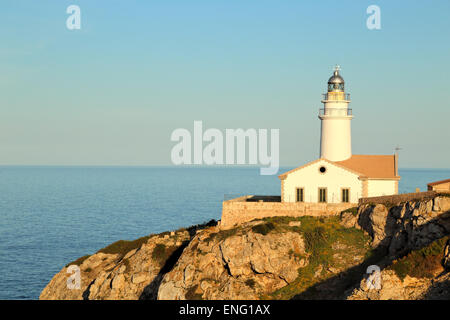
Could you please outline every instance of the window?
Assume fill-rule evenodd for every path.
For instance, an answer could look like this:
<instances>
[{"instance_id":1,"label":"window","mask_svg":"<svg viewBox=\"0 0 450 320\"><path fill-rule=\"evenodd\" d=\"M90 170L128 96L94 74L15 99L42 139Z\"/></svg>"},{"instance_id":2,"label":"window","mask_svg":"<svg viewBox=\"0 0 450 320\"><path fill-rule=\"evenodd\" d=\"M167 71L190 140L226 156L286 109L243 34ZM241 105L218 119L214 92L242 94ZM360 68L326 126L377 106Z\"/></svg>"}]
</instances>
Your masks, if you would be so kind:
<instances>
[{"instance_id":1,"label":"window","mask_svg":"<svg viewBox=\"0 0 450 320\"><path fill-rule=\"evenodd\" d=\"M296 201L299 202L304 202L304 189L302 188L297 188L296 191Z\"/></svg>"},{"instance_id":2,"label":"window","mask_svg":"<svg viewBox=\"0 0 450 320\"><path fill-rule=\"evenodd\" d=\"M349 198L350 190L347 188L343 188L342 191L342 202L347 203L349 202Z\"/></svg>"},{"instance_id":3,"label":"window","mask_svg":"<svg viewBox=\"0 0 450 320\"><path fill-rule=\"evenodd\" d=\"M324 203L328 202L327 201L327 189L325 188L319 188L319 202Z\"/></svg>"},{"instance_id":4,"label":"window","mask_svg":"<svg viewBox=\"0 0 450 320\"><path fill-rule=\"evenodd\" d=\"M319 172L323 174L326 172L326 167L322 166L319 168Z\"/></svg>"}]
</instances>

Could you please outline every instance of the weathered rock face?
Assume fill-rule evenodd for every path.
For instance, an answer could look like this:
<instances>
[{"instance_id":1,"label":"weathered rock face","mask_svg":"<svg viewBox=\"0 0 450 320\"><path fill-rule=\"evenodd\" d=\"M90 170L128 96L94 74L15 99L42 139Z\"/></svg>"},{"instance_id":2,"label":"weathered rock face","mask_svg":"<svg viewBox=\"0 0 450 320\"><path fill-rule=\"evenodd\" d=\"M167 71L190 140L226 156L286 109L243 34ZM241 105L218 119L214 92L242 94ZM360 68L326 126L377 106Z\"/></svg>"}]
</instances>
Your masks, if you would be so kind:
<instances>
[{"instance_id":1,"label":"weathered rock face","mask_svg":"<svg viewBox=\"0 0 450 320\"><path fill-rule=\"evenodd\" d=\"M378 289L368 286L366 278L361 281L359 288L354 290L352 294L348 298L348 300L414 300L423 298L430 288L433 280L421 278L420 279L407 276L402 280L391 270L383 270L380 275L381 279L380 283L382 288Z\"/></svg>"},{"instance_id":2,"label":"weathered rock face","mask_svg":"<svg viewBox=\"0 0 450 320\"><path fill-rule=\"evenodd\" d=\"M359 229L360 227L358 224L358 217L351 212L342 212L341 215L340 220L341 218L341 225L347 228L351 228L354 227Z\"/></svg>"},{"instance_id":3,"label":"weathered rock face","mask_svg":"<svg viewBox=\"0 0 450 320\"><path fill-rule=\"evenodd\" d=\"M66 265L59 273L54 276L41 293L39 299L42 300L83 300L83 294L86 290L91 282L101 273L106 269L112 268L116 263L118 256L117 254L111 254L97 253L84 260L80 266L81 285L79 289L69 289L67 282L72 274Z\"/></svg>"},{"instance_id":4,"label":"weathered rock face","mask_svg":"<svg viewBox=\"0 0 450 320\"><path fill-rule=\"evenodd\" d=\"M368 217L370 225L369 229L371 229L373 236L373 240L372 245L375 247L379 245L384 245L390 241L395 227L395 220L389 213L388 209L383 205L378 204L374 207L369 207Z\"/></svg>"},{"instance_id":5,"label":"weathered rock face","mask_svg":"<svg viewBox=\"0 0 450 320\"><path fill-rule=\"evenodd\" d=\"M348 298L354 300L360 299L383 300L442 299L450 299L450 272L445 272L446 260L446 256L448 255L449 235L431 243L423 248L411 251L406 255L393 261L382 271L371 275L366 274L358 288L354 290ZM370 270L376 270L376 267Z\"/></svg>"},{"instance_id":6,"label":"weathered rock face","mask_svg":"<svg viewBox=\"0 0 450 320\"><path fill-rule=\"evenodd\" d=\"M382 287L378 288L368 286L366 277L361 282L359 288L355 289L347 299L350 300L419 300L446 300L450 299L450 273L440 274L437 273L434 278L417 278L407 275L404 279L400 279L393 270L385 269L380 273L381 279L380 283Z\"/></svg>"},{"instance_id":7,"label":"weathered rock face","mask_svg":"<svg viewBox=\"0 0 450 320\"><path fill-rule=\"evenodd\" d=\"M153 298L157 295L152 289L152 283L158 282L157 277L166 260L161 261L153 254L158 247L164 248L166 257L173 254L178 250L183 249L182 243L189 240L189 234L186 232L172 237L154 237L138 249L135 249L126 254L120 262L110 270L105 270L99 274L91 284L86 293L86 297L90 300L97 299L105 299L124 300L146 298ZM149 288L144 291L149 285Z\"/></svg>"},{"instance_id":8,"label":"weathered rock face","mask_svg":"<svg viewBox=\"0 0 450 320\"><path fill-rule=\"evenodd\" d=\"M297 278L299 269L308 263L303 239L301 235L295 232L273 233L263 234L252 231L251 227L263 222L254 222L241 229L234 235L229 236L223 239L223 233L216 233L210 230L203 230L195 237L186 249L173 270L166 274L159 288L158 299L191 299L195 298L208 299L257 299L262 294L272 292L288 284Z\"/></svg>"},{"instance_id":9,"label":"weathered rock face","mask_svg":"<svg viewBox=\"0 0 450 320\"><path fill-rule=\"evenodd\" d=\"M389 247L389 255L394 256L410 250L420 248L450 233L450 198L441 196L428 201L416 202L408 202L388 208L381 204L360 206L358 212L358 224L373 237L373 247L382 246Z\"/></svg>"},{"instance_id":10,"label":"weathered rock face","mask_svg":"<svg viewBox=\"0 0 450 320\"><path fill-rule=\"evenodd\" d=\"M443 265L446 270L450 271L450 240L449 240L446 245L446 246L444 250Z\"/></svg>"},{"instance_id":11,"label":"weathered rock face","mask_svg":"<svg viewBox=\"0 0 450 320\"><path fill-rule=\"evenodd\" d=\"M340 226L338 218L322 218L304 217L300 220L280 217L270 221L253 221L232 229L222 230L216 226L211 226L191 232L180 232L157 235L123 244L113 244L84 260L78 260L74 263L80 266L82 283L81 289L69 290L66 283L69 276L65 267L54 277L41 294L40 299L251 299L257 299L277 292L277 298L288 298L306 289L300 277L306 279L308 283L315 284L361 262L365 253L369 250L368 238ZM328 258L323 260L318 256L323 250ZM283 292L277 290L289 285L294 285ZM309 268L302 276L298 273ZM331 236L335 241L328 240L327 236ZM310 265L310 258L315 261ZM314 269L311 276L309 269ZM309 239L307 247L305 239ZM362 244L355 242L361 240Z\"/></svg>"},{"instance_id":12,"label":"weathered rock face","mask_svg":"<svg viewBox=\"0 0 450 320\"><path fill-rule=\"evenodd\" d=\"M128 252L119 254L107 254L100 252L89 257L80 264L81 278L81 289L68 289L67 280L70 275L65 267L57 274L53 278L40 295L40 300L55 299L125 299L154 298L157 293L151 290L158 282L158 276L164 263L169 256L184 248L184 244L190 237L187 231L176 232L176 233L152 236L138 248L133 249Z\"/></svg>"}]
</instances>

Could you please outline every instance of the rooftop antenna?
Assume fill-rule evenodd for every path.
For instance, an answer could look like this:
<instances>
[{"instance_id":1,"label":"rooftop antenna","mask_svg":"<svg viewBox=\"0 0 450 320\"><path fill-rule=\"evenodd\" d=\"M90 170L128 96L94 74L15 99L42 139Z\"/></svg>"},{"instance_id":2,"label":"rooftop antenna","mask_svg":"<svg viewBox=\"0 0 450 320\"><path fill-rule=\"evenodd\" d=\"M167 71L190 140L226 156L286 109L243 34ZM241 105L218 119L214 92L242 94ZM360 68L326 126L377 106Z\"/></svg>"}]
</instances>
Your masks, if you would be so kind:
<instances>
[{"instance_id":1,"label":"rooftop antenna","mask_svg":"<svg viewBox=\"0 0 450 320\"><path fill-rule=\"evenodd\" d=\"M394 150L395 150L394 157L395 175L398 176L398 151L403 149L398 145L397 145Z\"/></svg>"}]
</instances>

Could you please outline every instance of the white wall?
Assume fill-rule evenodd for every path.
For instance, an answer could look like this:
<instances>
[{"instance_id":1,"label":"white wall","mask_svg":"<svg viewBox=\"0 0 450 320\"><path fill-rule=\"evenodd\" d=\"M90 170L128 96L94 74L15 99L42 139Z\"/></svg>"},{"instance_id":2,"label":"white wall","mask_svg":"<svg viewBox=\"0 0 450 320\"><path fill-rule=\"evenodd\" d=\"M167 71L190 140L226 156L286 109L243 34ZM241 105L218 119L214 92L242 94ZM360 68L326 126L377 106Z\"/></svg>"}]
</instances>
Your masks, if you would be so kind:
<instances>
[{"instance_id":1,"label":"white wall","mask_svg":"<svg viewBox=\"0 0 450 320\"><path fill-rule=\"evenodd\" d=\"M350 188L350 203L357 203L359 198L362 197L362 182L357 175L321 159L320 161L307 166L288 175L284 181L284 188L283 201L288 202L296 202L296 188L304 188L305 197L304 198L305 202L318 202L318 189L323 187L327 189L328 203L341 203L341 188ZM321 174L318 169L323 166L327 169L325 173Z\"/></svg>"},{"instance_id":2,"label":"white wall","mask_svg":"<svg viewBox=\"0 0 450 320\"><path fill-rule=\"evenodd\" d=\"M440 192L438 191L445 191L443 192L448 191L446 192L450 191L450 182L448 183L443 183L438 185L432 186L432 190Z\"/></svg>"},{"instance_id":3,"label":"white wall","mask_svg":"<svg viewBox=\"0 0 450 320\"><path fill-rule=\"evenodd\" d=\"M351 147L351 117L322 117L321 126L321 148L320 153L322 157L332 161L342 161L350 158L352 154Z\"/></svg>"},{"instance_id":4,"label":"white wall","mask_svg":"<svg viewBox=\"0 0 450 320\"><path fill-rule=\"evenodd\" d=\"M321 140L320 153L321 157L333 161L342 161L350 158L352 154L351 147L351 121L353 116L347 116L348 106L348 102L343 101L335 102L327 102L324 104L325 114L318 117L321 119Z\"/></svg>"},{"instance_id":5,"label":"white wall","mask_svg":"<svg viewBox=\"0 0 450 320\"><path fill-rule=\"evenodd\" d=\"M368 197L380 196L397 194L396 185L396 181L394 180L368 180Z\"/></svg>"}]
</instances>

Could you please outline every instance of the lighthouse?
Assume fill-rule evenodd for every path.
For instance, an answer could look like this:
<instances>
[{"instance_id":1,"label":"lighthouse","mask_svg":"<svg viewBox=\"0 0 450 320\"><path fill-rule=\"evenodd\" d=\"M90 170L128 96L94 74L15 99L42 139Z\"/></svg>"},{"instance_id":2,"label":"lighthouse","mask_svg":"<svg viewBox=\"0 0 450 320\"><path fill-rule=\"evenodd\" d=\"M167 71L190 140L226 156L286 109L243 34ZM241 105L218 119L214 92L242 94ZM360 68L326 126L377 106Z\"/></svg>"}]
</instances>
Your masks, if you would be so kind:
<instances>
[{"instance_id":1,"label":"lighthouse","mask_svg":"<svg viewBox=\"0 0 450 320\"><path fill-rule=\"evenodd\" d=\"M322 102L325 106L319 112L319 118L321 121L320 157L332 161L343 161L352 157L351 140L351 121L353 117L351 108L349 110L350 95L345 92L345 81L339 73L340 67L336 65L333 76L328 81L328 92L324 94Z\"/></svg>"},{"instance_id":2,"label":"lighthouse","mask_svg":"<svg viewBox=\"0 0 450 320\"><path fill-rule=\"evenodd\" d=\"M331 203L336 204L342 204L339 210L358 205L359 199L364 198L398 194L398 183L400 179L398 172L397 155L352 154L351 139L351 128L352 112L349 108L350 96L345 91L345 83L340 73L340 67L336 66L332 75L328 82L328 89L322 100L324 107L318 112L321 124L320 157L316 160L310 162L279 175L281 182L281 202L320 203L321 207L307 206L308 210L325 210L323 204ZM331 206L329 210L334 210L338 207Z\"/></svg>"}]
</instances>

